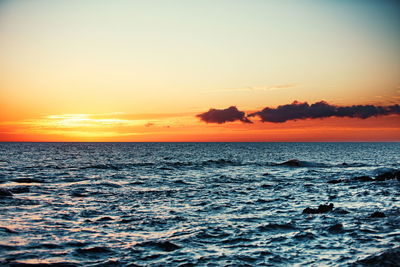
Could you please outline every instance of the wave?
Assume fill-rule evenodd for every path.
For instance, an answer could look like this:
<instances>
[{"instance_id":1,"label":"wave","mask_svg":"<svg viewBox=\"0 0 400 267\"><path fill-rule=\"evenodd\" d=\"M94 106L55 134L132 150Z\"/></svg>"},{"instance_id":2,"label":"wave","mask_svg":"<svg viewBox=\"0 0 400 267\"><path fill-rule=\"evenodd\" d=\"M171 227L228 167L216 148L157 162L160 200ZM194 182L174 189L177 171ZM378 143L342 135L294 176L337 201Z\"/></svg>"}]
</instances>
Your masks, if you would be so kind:
<instances>
[{"instance_id":1,"label":"wave","mask_svg":"<svg viewBox=\"0 0 400 267\"><path fill-rule=\"evenodd\" d=\"M284 162L278 163L273 164L273 166L277 166L294 167L330 167L334 166L334 165L323 163L314 162L308 161L303 161L296 159L292 159Z\"/></svg>"},{"instance_id":2,"label":"wave","mask_svg":"<svg viewBox=\"0 0 400 267\"><path fill-rule=\"evenodd\" d=\"M364 173L364 175L351 177L351 178L340 179L336 179L327 181L327 183L334 184L342 183L357 182L372 182L392 180L396 180L396 179L400 181L400 170L391 168L377 168L377 169ZM368 174L370 175L365 175Z\"/></svg>"},{"instance_id":3,"label":"wave","mask_svg":"<svg viewBox=\"0 0 400 267\"><path fill-rule=\"evenodd\" d=\"M244 165L242 162L223 159L218 159L216 160L212 159L208 159L210 160L199 161L191 162L193 161L183 162L179 161L173 162L163 162L162 164L172 167L186 167L184 166L190 167L192 166L196 167L223 166L239 166Z\"/></svg>"},{"instance_id":4,"label":"wave","mask_svg":"<svg viewBox=\"0 0 400 267\"><path fill-rule=\"evenodd\" d=\"M148 241L136 244L136 246L143 247L150 247L167 252L170 252L181 248L182 247L178 245L167 240L165 241Z\"/></svg>"},{"instance_id":5,"label":"wave","mask_svg":"<svg viewBox=\"0 0 400 267\"><path fill-rule=\"evenodd\" d=\"M340 167L364 167L369 165L358 163L349 163L333 164L299 160L297 159L293 159L283 162L278 163L274 162L249 162L237 160L238 161L223 159L207 159L209 160L197 161L173 161L151 162L126 163L118 164L98 164L81 167L81 169L108 169L117 170L129 168L142 167L148 167L158 166L158 169L166 171L184 167L199 167L234 166L267 166L300 167L315 167L319 168Z\"/></svg>"},{"instance_id":6,"label":"wave","mask_svg":"<svg viewBox=\"0 0 400 267\"><path fill-rule=\"evenodd\" d=\"M400 171L400 170L393 168L382 167L380 168L375 169L372 171L372 175L377 176L387 173L391 173L393 172Z\"/></svg>"},{"instance_id":7,"label":"wave","mask_svg":"<svg viewBox=\"0 0 400 267\"><path fill-rule=\"evenodd\" d=\"M262 225L257 228L258 230L262 232L271 231L293 231L297 230L295 226L293 224L289 223L281 223L283 224L275 223L267 223L269 224Z\"/></svg>"},{"instance_id":8,"label":"wave","mask_svg":"<svg viewBox=\"0 0 400 267\"><path fill-rule=\"evenodd\" d=\"M128 168L137 167L150 166L154 166L155 164L156 163L146 162L143 162L139 163L127 163L107 164L97 164L80 167L80 169L95 169L114 170L120 170Z\"/></svg>"},{"instance_id":9,"label":"wave","mask_svg":"<svg viewBox=\"0 0 400 267\"><path fill-rule=\"evenodd\" d=\"M96 246L98 247L84 248L80 248L76 249L76 253L77 252L81 254L86 254L103 253L110 253L113 251L110 248L101 246Z\"/></svg>"},{"instance_id":10,"label":"wave","mask_svg":"<svg viewBox=\"0 0 400 267\"><path fill-rule=\"evenodd\" d=\"M113 170L117 171L126 169L130 169L144 167L156 168L160 170L168 171L176 169L191 167L195 167L199 168L206 167L242 166L272 167L294 167L317 168L325 168L336 167L351 168L373 166L362 163L343 163L337 164L317 162L296 159L292 159L282 162L264 162L256 161L234 160L226 159L222 158L218 159L210 159L195 161L170 161L166 161L164 157L163 161L147 162L134 162L112 163L98 163L94 164L88 163L80 165L57 165L53 164L33 166L27 166L20 168L23 170L38 170L43 171L47 169L66 170L85 170L89 169L106 170Z\"/></svg>"},{"instance_id":11,"label":"wave","mask_svg":"<svg viewBox=\"0 0 400 267\"><path fill-rule=\"evenodd\" d=\"M390 249L374 254L363 259L357 261L350 265L353 266L397 266L400 261L400 247L396 247L391 249Z\"/></svg>"},{"instance_id":12,"label":"wave","mask_svg":"<svg viewBox=\"0 0 400 267\"><path fill-rule=\"evenodd\" d=\"M240 166L244 164L239 161L234 161L223 159L219 159L215 160L210 158L209 160L199 161L176 161L168 162L170 161L154 162L145 162L131 163L109 164L97 164L80 167L80 169L89 169L120 170L129 168L142 167L150 167L159 166L158 169L163 170L173 170L170 168L191 167L206 167L211 166L209 167L216 166Z\"/></svg>"},{"instance_id":13,"label":"wave","mask_svg":"<svg viewBox=\"0 0 400 267\"><path fill-rule=\"evenodd\" d=\"M346 162L338 164L326 163L316 162L310 161L306 161L295 159L291 159L284 162L269 164L272 166L294 167L303 167L324 168L330 168L334 167L345 168L364 167L373 166L368 164L360 163L346 163Z\"/></svg>"}]
</instances>

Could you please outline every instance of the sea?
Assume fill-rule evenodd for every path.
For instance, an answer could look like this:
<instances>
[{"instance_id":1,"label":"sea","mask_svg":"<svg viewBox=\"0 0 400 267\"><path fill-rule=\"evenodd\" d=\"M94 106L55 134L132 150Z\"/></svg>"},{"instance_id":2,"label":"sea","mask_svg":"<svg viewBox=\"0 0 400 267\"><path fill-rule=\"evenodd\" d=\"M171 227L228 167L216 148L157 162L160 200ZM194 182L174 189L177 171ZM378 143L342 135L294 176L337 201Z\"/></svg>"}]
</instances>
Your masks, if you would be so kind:
<instances>
[{"instance_id":1,"label":"sea","mask_svg":"<svg viewBox=\"0 0 400 267\"><path fill-rule=\"evenodd\" d=\"M393 176L400 168L400 143L24 143L0 143L0 266L7 266L362 266L383 258L389 266L399 256L400 236L400 181Z\"/></svg>"}]
</instances>

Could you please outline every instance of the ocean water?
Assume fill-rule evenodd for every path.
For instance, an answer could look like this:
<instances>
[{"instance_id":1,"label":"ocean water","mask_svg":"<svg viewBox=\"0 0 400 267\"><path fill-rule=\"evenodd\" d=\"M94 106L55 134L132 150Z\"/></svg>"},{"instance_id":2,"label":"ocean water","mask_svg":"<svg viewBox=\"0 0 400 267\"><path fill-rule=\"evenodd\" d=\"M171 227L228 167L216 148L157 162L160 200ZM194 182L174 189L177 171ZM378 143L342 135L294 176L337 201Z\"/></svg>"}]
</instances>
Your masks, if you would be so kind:
<instances>
[{"instance_id":1,"label":"ocean water","mask_svg":"<svg viewBox=\"0 0 400 267\"><path fill-rule=\"evenodd\" d=\"M251 266L259 265L284 266L290 265L346 266L375 253L398 247L400 243L400 182L396 178L380 181L356 178L362 176L374 177L386 172L400 169L400 143L0 143L0 187L3 191L0 201L0 265L19 266L40 264L74 266ZM333 210L315 214L304 214L303 209L329 203L334 205ZM376 211L384 213L385 217L371 216ZM279 164L292 159L299 159L291 164ZM4 196L5 192L11 192L13 196Z\"/></svg>"}]
</instances>

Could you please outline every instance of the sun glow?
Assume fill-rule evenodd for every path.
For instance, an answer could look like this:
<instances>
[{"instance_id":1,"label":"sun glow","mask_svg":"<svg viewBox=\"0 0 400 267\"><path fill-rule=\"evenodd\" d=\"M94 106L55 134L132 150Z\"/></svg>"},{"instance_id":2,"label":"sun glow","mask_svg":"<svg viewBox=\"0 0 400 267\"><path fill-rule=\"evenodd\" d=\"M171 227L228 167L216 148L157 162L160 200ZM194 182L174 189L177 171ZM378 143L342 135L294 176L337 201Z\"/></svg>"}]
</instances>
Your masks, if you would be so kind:
<instances>
[{"instance_id":1,"label":"sun glow","mask_svg":"<svg viewBox=\"0 0 400 267\"><path fill-rule=\"evenodd\" d=\"M120 112L113 113L91 114L54 114L45 116L38 118L16 121L8 121L0 123L0 135L5 136L24 136L28 133L32 136L41 136L44 138L68 140L68 141L75 140L95 141L106 140L112 141L116 138L130 138L148 135L161 134L173 127L180 128L184 123L192 124L195 120L193 115L181 114L171 114L170 116L157 114L127 114Z\"/></svg>"},{"instance_id":2,"label":"sun glow","mask_svg":"<svg viewBox=\"0 0 400 267\"><path fill-rule=\"evenodd\" d=\"M92 118L92 114L64 114L62 115L51 115L42 120L37 122L40 125L48 125L56 127L75 128L75 127L92 128L104 127L127 126L134 126L143 125L147 123L147 121L141 120L131 120L112 118L102 118L104 119Z\"/></svg>"}]
</instances>

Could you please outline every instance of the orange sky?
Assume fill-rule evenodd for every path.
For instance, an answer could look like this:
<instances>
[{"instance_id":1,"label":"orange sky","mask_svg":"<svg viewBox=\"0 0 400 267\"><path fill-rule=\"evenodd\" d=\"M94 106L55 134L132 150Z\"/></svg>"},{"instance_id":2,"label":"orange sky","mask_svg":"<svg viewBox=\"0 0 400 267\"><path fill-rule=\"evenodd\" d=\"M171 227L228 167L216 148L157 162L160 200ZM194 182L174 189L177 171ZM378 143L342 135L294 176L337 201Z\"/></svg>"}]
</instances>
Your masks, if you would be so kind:
<instances>
[{"instance_id":1,"label":"orange sky","mask_svg":"<svg viewBox=\"0 0 400 267\"><path fill-rule=\"evenodd\" d=\"M142 114L136 115L116 114L92 115L76 115L50 116L45 118L5 123L0 124L0 138L4 141L97 141L103 142L155 141L170 141L174 142L185 141L193 142L202 141L341 141L400 141L400 117L395 115L365 119L336 118L320 119L308 119L276 124L257 122L253 124L245 124L238 122L222 124L205 124L193 116L196 114L150 114L146 116Z\"/></svg>"},{"instance_id":2,"label":"orange sky","mask_svg":"<svg viewBox=\"0 0 400 267\"><path fill-rule=\"evenodd\" d=\"M0 141L336 141L400 141L400 120L398 115L360 119L338 118L290 121L283 123L261 123L256 117L253 124L233 122L220 125L201 122L195 115L213 108L223 109L233 105L246 112L291 103L295 100L313 102L324 100L334 105L391 105L400 103L400 5L394 1L317 1L305 0L281 1L184 1L180 0L164 1L68 1L64 0L12 1L0 1Z\"/></svg>"}]
</instances>

